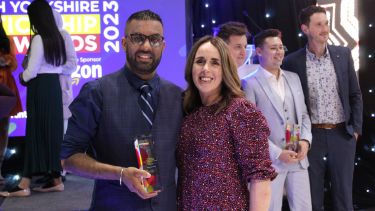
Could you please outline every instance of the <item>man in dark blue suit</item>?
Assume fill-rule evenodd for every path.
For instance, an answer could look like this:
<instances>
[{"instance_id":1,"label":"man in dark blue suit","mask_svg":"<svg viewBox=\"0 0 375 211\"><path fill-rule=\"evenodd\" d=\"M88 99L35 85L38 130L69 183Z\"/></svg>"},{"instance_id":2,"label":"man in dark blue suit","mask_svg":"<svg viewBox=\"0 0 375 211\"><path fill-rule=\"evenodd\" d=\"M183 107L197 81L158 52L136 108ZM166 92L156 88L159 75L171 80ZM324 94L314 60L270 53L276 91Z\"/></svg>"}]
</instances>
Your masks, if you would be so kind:
<instances>
[{"instance_id":1,"label":"man in dark blue suit","mask_svg":"<svg viewBox=\"0 0 375 211\"><path fill-rule=\"evenodd\" d=\"M306 101L312 124L312 132L313 138L311 148L308 154L310 165L309 170L313 210L324 210L324 181L325 171L329 170L332 191L333 209L338 211L345 210L353 210L352 199L352 185L356 144L357 138L361 134L362 126L362 109L363 105L361 93L354 68L353 61L350 50L345 47L328 45L327 43L329 36L329 25L325 9L317 6L310 6L302 10L300 15L301 29L308 39L308 44L303 48L287 56L284 61L283 68L290 71L296 72L300 77Z\"/></svg>"},{"instance_id":2,"label":"man in dark blue suit","mask_svg":"<svg viewBox=\"0 0 375 211\"><path fill-rule=\"evenodd\" d=\"M175 148L182 117L182 108L181 89L175 85L159 77L156 72L165 46L163 35L163 26L161 18L149 9L132 14L126 22L125 35L121 42L126 53L126 65L118 71L95 81L85 84L80 93L70 106L72 116L69 120L68 128L63 142L61 155L65 169L81 176L95 179L95 186L90 210L176 210L175 157ZM142 185L142 179L151 176L148 172L138 169L137 159L134 147L134 137L151 133L154 143L154 152L159 165L159 181L162 185L162 190L150 193L145 191ZM89 147L94 150L92 157L85 153ZM148 89L147 94L143 93L145 85Z\"/></svg>"}]
</instances>

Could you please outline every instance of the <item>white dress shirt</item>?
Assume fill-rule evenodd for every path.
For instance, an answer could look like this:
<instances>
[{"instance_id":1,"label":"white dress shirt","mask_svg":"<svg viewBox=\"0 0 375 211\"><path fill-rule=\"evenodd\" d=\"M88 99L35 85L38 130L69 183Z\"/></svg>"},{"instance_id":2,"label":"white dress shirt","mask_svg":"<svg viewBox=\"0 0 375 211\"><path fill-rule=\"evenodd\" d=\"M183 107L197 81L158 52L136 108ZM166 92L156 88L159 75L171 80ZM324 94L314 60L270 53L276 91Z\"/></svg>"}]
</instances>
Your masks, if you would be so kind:
<instances>
[{"instance_id":1,"label":"white dress shirt","mask_svg":"<svg viewBox=\"0 0 375 211\"><path fill-rule=\"evenodd\" d=\"M31 48L27 67L23 73L23 79L26 83L27 82L37 76L37 74L48 73L55 73L59 74L62 73L62 66L57 67L53 65L47 63L44 56L44 52L43 43L42 39L40 35L35 35L32 40L30 48Z\"/></svg>"},{"instance_id":2,"label":"white dress shirt","mask_svg":"<svg viewBox=\"0 0 375 211\"><path fill-rule=\"evenodd\" d=\"M285 91L284 78L283 80L284 73L282 69L280 69L280 71L278 79L277 80L276 76L262 67L260 65L260 70L262 71L264 75L267 79L268 83L275 93L279 96L283 103L285 99Z\"/></svg>"}]
</instances>

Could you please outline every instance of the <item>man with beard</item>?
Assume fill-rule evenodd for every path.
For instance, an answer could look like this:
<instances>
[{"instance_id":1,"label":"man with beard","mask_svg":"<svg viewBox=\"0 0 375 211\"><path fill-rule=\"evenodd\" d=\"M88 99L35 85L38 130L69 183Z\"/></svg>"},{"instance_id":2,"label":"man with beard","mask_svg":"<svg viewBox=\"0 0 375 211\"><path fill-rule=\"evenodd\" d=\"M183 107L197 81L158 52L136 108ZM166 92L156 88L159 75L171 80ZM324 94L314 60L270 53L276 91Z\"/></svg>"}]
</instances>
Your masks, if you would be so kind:
<instances>
[{"instance_id":1,"label":"man with beard","mask_svg":"<svg viewBox=\"0 0 375 211\"><path fill-rule=\"evenodd\" d=\"M284 61L283 68L298 74L301 80L305 99L312 123L312 129L313 143L308 154L310 165L309 170L313 211L326 210L324 206L324 183L326 171L330 174L330 184L332 191L333 210L353 210L352 195L352 189L356 141L362 130L362 109L363 105L361 93L354 68L351 52L347 47L328 45L328 41L330 29L326 9L313 5L302 10L300 14L301 29L308 39L307 46L287 56Z\"/></svg>"},{"instance_id":2,"label":"man with beard","mask_svg":"<svg viewBox=\"0 0 375 211\"><path fill-rule=\"evenodd\" d=\"M80 93L70 106L72 116L69 120L69 125L63 142L61 155L65 169L81 176L95 179L95 187L90 210L176 210L175 157L175 147L182 117L181 89L175 85L159 77L156 70L165 46L163 35L163 25L160 16L149 10L137 12L131 15L126 22L125 35L121 42L126 53L126 65L118 71L95 81L85 84ZM162 186L162 191L146 192L142 184L142 179L151 177L149 172L137 169L137 159L134 144L135 137L151 134L154 142L154 152L159 165L159 181ZM89 147L93 150L94 156L90 156L85 153Z\"/></svg>"}]
</instances>

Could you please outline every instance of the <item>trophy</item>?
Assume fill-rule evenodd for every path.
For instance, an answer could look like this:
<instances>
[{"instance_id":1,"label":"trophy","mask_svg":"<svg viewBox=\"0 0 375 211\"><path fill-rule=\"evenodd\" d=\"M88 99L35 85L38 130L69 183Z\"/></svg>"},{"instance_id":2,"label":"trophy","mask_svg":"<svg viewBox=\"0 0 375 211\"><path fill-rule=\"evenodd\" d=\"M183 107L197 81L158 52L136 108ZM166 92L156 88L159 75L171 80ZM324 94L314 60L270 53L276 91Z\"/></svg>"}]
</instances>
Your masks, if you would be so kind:
<instances>
[{"instance_id":1,"label":"trophy","mask_svg":"<svg viewBox=\"0 0 375 211\"><path fill-rule=\"evenodd\" d=\"M151 177L143 179L143 185L145 190L150 193L154 191L161 190L161 184L159 180L160 176L159 177L159 172L158 163L154 153L152 137L151 135L145 136L147 135L143 135L135 138L134 144L138 162L139 169L144 170L151 174Z\"/></svg>"},{"instance_id":2,"label":"trophy","mask_svg":"<svg viewBox=\"0 0 375 211\"><path fill-rule=\"evenodd\" d=\"M299 151L299 143L298 143L300 140L300 126L297 124L287 124L286 126L285 139L286 143L285 144L285 149L297 152Z\"/></svg>"}]
</instances>

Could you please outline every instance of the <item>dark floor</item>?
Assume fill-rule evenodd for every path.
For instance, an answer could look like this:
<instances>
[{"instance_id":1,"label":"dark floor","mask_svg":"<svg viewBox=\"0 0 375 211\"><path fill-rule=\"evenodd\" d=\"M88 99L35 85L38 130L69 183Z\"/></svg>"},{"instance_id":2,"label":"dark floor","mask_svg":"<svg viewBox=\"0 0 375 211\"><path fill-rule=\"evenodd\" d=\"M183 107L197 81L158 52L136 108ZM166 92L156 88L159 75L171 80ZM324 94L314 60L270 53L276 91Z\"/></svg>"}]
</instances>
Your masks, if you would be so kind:
<instances>
[{"instance_id":1,"label":"dark floor","mask_svg":"<svg viewBox=\"0 0 375 211\"><path fill-rule=\"evenodd\" d=\"M62 192L42 193L32 192L30 196L27 197L1 198L2 203L0 207L0 210L7 211L28 211L32 210L45 211L70 211L87 210L90 205L91 197L93 186L93 180L91 180L69 174L64 184L66 189Z\"/></svg>"},{"instance_id":2,"label":"dark floor","mask_svg":"<svg viewBox=\"0 0 375 211\"><path fill-rule=\"evenodd\" d=\"M86 210L90 207L91 196L93 188L93 180L87 179L70 174L66 178L65 185L65 189L63 192L45 193L41 193L33 192L29 197L15 198L4 198L0 197L0 211L28 211L32 210L45 211L77 211ZM375 211L375 208L368 208L366 209L356 210L358 211ZM282 211L290 210L286 208Z\"/></svg>"}]
</instances>

